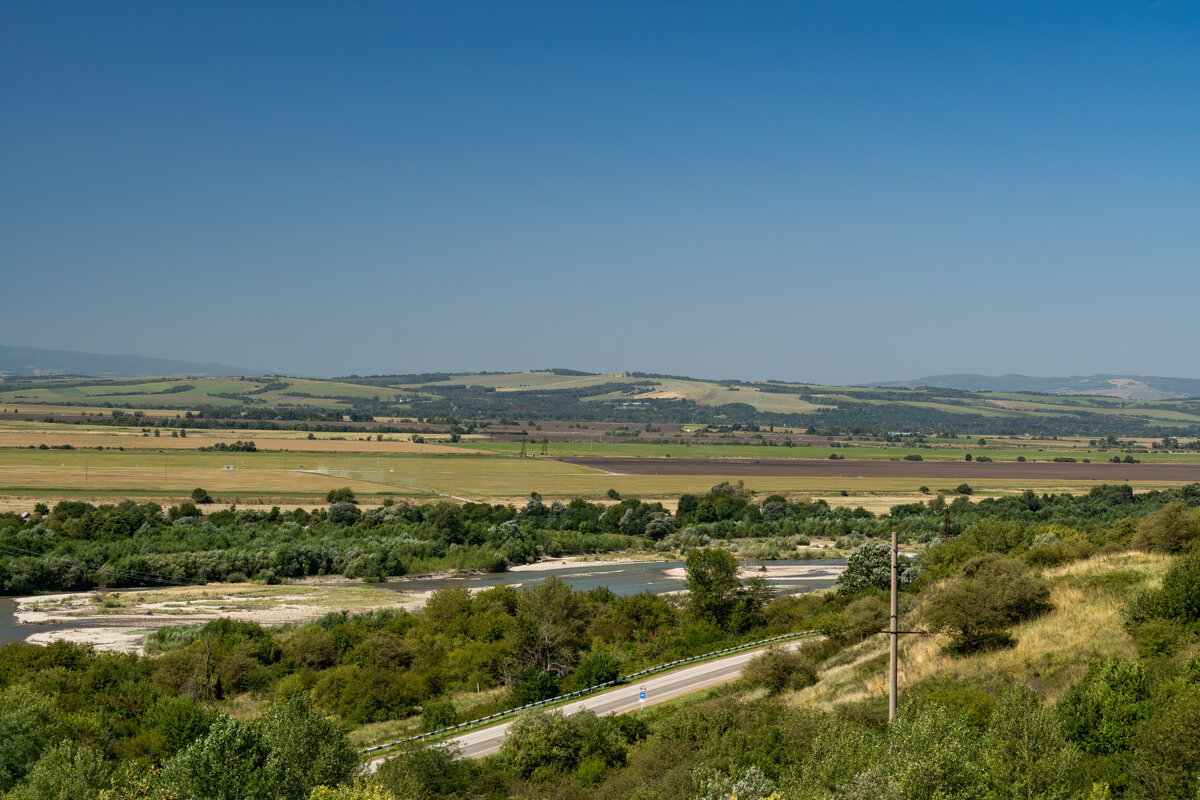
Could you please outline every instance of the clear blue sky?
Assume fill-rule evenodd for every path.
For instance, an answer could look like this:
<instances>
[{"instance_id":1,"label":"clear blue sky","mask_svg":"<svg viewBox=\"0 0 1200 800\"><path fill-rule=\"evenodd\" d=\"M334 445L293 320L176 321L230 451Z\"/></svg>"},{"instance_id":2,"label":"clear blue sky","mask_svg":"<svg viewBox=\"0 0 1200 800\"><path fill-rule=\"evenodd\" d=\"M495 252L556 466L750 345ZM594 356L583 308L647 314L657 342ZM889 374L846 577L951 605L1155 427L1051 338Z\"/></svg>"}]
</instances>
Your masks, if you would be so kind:
<instances>
[{"instance_id":1,"label":"clear blue sky","mask_svg":"<svg viewBox=\"0 0 1200 800\"><path fill-rule=\"evenodd\" d=\"M25 2L1 0L0 13L0 255L4 344L169 357L309 375L550 367L839 382L897 379L954 371L1047 375L1121 372L1198 377L1195 314L1200 297L1200 4L1180 1L1062 2L616 2Z\"/></svg>"}]
</instances>

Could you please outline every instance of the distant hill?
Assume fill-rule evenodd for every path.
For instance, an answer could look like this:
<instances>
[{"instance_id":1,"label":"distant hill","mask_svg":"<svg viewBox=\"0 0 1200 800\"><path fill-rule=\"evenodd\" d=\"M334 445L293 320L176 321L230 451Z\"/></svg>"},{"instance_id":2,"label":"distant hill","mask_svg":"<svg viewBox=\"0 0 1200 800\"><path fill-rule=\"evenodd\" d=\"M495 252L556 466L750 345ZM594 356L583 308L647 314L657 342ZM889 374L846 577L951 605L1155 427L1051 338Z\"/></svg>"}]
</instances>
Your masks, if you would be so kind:
<instances>
[{"instance_id":1,"label":"distant hill","mask_svg":"<svg viewBox=\"0 0 1200 800\"><path fill-rule=\"evenodd\" d=\"M216 363L203 364L176 360L151 358L135 355L110 355L76 351L63 351L29 347L13 347L0 345L0 376L34 376L75 375L101 377L168 376L196 376L200 377L259 374L260 371Z\"/></svg>"},{"instance_id":2,"label":"distant hill","mask_svg":"<svg viewBox=\"0 0 1200 800\"><path fill-rule=\"evenodd\" d=\"M930 376L912 380L869 384L873 387L904 387L913 388L925 386L980 392L1035 392L1064 395L1093 395L1115 397L1131 400L1152 400L1200 397L1200 379L1126 375L1099 374L1090 376L1052 377L1035 377L1012 374L1000 376L990 376L974 374L949 374Z\"/></svg>"}]
</instances>

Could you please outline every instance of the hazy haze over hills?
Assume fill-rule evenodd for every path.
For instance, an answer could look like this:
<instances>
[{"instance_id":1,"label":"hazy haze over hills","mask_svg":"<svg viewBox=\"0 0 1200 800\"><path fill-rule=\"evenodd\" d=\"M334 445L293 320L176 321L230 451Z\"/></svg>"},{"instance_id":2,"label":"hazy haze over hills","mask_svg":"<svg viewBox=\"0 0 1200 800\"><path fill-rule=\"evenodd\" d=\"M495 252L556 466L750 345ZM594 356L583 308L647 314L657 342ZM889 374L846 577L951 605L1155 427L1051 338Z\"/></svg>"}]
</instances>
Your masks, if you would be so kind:
<instances>
[{"instance_id":1,"label":"hazy haze over hills","mask_svg":"<svg viewBox=\"0 0 1200 800\"><path fill-rule=\"evenodd\" d=\"M158 376L217 376L259 374L259 371L217 363L203 364L171 359L151 358L138 355L110 355L76 351L53 350L31 347L15 347L0 345L0 375L27 375L46 376L64 374L103 377Z\"/></svg>"},{"instance_id":2,"label":"hazy haze over hills","mask_svg":"<svg viewBox=\"0 0 1200 800\"><path fill-rule=\"evenodd\" d=\"M1002 391L1040 392L1069 395L1099 395L1117 397L1133 400L1154 400L1200 396L1200 379L1129 375L1100 374L1088 376L1052 377L1036 377L1014 374L991 376L975 374L948 374L931 376L911 380L867 384L876 387L914 387L925 386L960 389L970 391Z\"/></svg>"},{"instance_id":3,"label":"hazy haze over hills","mask_svg":"<svg viewBox=\"0 0 1200 800\"><path fill-rule=\"evenodd\" d=\"M1152 400L1200 397L1200 379L1136 375L1098 374L1089 376L1037 377L1015 374L992 376L964 373L929 376L910 380L861 384L872 387L936 387L978 392L1034 392L1067 395L1098 395L1134 400ZM36 376L77 375L101 377L166 376L209 377L264 374L264 370L233 366L219 363L200 363L135 355L115 355L0 345L0 376ZM562 370L562 374L593 375L602 374ZM698 380L721 380L718 378L692 378ZM800 377L801 382L817 384ZM271 374L281 372L270 367ZM461 372L454 375L478 374ZM780 376L769 376L776 381Z\"/></svg>"}]
</instances>

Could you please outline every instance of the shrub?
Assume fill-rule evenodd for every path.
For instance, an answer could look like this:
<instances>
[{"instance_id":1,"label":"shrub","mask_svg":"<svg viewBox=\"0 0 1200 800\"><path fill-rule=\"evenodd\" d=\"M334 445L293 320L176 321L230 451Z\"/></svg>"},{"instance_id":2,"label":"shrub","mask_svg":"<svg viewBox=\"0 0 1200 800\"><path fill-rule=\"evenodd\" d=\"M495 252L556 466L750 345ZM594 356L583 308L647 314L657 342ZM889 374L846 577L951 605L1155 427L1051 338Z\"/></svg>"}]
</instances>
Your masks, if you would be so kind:
<instances>
[{"instance_id":1,"label":"shrub","mask_svg":"<svg viewBox=\"0 0 1200 800\"><path fill-rule=\"evenodd\" d=\"M1133 622L1142 622L1156 618L1165 618L1184 623L1200 622L1200 551L1177 559L1164 576L1161 589L1143 592L1129 605L1128 616Z\"/></svg>"},{"instance_id":2,"label":"shrub","mask_svg":"<svg viewBox=\"0 0 1200 800\"><path fill-rule=\"evenodd\" d=\"M357 503L353 490L348 487L342 487L329 490L326 495L326 502L331 504L340 503Z\"/></svg>"},{"instance_id":3,"label":"shrub","mask_svg":"<svg viewBox=\"0 0 1200 800\"><path fill-rule=\"evenodd\" d=\"M458 715L453 703L445 699L438 699L425 702L422 708L422 729L427 732L438 730L449 727L457 723Z\"/></svg>"},{"instance_id":4,"label":"shrub","mask_svg":"<svg viewBox=\"0 0 1200 800\"><path fill-rule=\"evenodd\" d=\"M577 689L581 689L612 681L619 677L620 671L620 661L610 653L603 651L590 653L580 660L574 675L574 684Z\"/></svg>"},{"instance_id":5,"label":"shrub","mask_svg":"<svg viewBox=\"0 0 1200 800\"><path fill-rule=\"evenodd\" d=\"M192 500L197 504L211 504L213 501L209 493L205 489L197 487L191 493Z\"/></svg>"},{"instance_id":6,"label":"shrub","mask_svg":"<svg viewBox=\"0 0 1200 800\"><path fill-rule=\"evenodd\" d=\"M777 694L785 690L804 688L815 684L817 680L817 669L812 661L803 651L793 650L785 650L773 647L751 659L747 664L742 675L742 680L752 686L759 686L767 689L770 694Z\"/></svg>"},{"instance_id":7,"label":"shrub","mask_svg":"<svg viewBox=\"0 0 1200 800\"><path fill-rule=\"evenodd\" d=\"M361 518L361 512L353 502L347 501L342 501L332 504L329 508L329 521L334 524L346 526L355 524Z\"/></svg>"},{"instance_id":8,"label":"shrub","mask_svg":"<svg viewBox=\"0 0 1200 800\"><path fill-rule=\"evenodd\" d=\"M1158 512L1143 519L1138 523L1132 542L1133 547L1146 550L1170 553L1178 552L1190 543L1200 538L1200 523L1195 512L1185 511L1181 504L1172 504Z\"/></svg>"},{"instance_id":9,"label":"shrub","mask_svg":"<svg viewBox=\"0 0 1200 800\"><path fill-rule=\"evenodd\" d=\"M836 584L838 595L853 595L872 587L882 591L890 590L891 578L891 546L882 542L871 541L864 544L852 553L847 562L846 568L838 578ZM899 586L902 591L908 588L918 574L908 557L901 555L898 560L899 576ZM843 547L840 539L837 547Z\"/></svg>"},{"instance_id":10,"label":"shrub","mask_svg":"<svg viewBox=\"0 0 1200 800\"><path fill-rule=\"evenodd\" d=\"M1093 666L1084 677L1074 683L1055 707L1065 734L1087 752L1097 755L1105 755L1127 751L1137 726L1146 715L1150 696L1149 682L1140 664L1112 658Z\"/></svg>"},{"instance_id":11,"label":"shrub","mask_svg":"<svg viewBox=\"0 0 1200 800\"><path fill-rule=\"evenodd\" d=\"M964 563L962 576L951 579L932 594L926 620L934 631L948 631L952 637L950 651L960 654L967 654L981 650L1012 645L1014 641L1006 628L1049 609L1049 587L1045 580L1029 571L1019 560L986 554Z\"/></svg>"},{"instance_id":12,"label":"shrub","mask_svg":"<svg viewBox=\"0 0 1200 800\"><path fill-rule=\"evenodd\" d=\"M601 719L590 711L582 711L568 717L558 712L528 712L520 715L511 725L500 750L515 772L524 777L533 776L538 770L571 771L589 760L597 759L603 764L614 766L624 762L625 747L616 722L609 718ZM594 765L588 771L596 770Z\"/></svg>"}]
</instances>

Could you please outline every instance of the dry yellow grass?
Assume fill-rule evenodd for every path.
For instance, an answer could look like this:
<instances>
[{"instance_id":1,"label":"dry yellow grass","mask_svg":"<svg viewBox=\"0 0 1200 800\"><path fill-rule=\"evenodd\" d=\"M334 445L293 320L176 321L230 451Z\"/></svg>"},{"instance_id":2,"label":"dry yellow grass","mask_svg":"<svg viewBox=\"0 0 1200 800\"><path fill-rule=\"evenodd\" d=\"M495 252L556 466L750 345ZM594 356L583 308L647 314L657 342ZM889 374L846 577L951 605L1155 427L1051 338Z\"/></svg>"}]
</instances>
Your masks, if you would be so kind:
<instances>
[{"instance_id":1,"label":"dry yellow grass","mask_svg":"<svg viewBox=\"0 0 1200 800\"><path fill-rule=\"evenodd\" d=\"M18 413L24 417L39 419L47 414L105 416L112 411L108 408L93 406L69 406L42 404L27 404L9 399L7 402L0 403L0 413ZM139 411L148 417L173 417L185 413L185 409L121 409L126 413L135 413Z\"/></svg>"},{"instance_id":2,"label":"dry yellow grass","mask_svg":"<svg viewBox=\"0 0 1200 800\"><path fill-rule=\"evenodd\" d=\"M280 493L291 491L316 492L347 485L357 491L376 492L383 488L379 483L291 470L241 469L170 468L164 472L162 463L141 467L88 467L85 474L81 467L0 467L0 486L35 488L44 487L51 495L55 489L91 489L99 494L114 490L160 490L170 493L190 493L196 486L202 486L212 492L226 491ZM236 463L235 454L230 454L230 464Z\"/></svg>"},{"instance_id":3,"label":"dry yellow grass","mask_svg":"<svg viewBox=\"0 0 1200 800\"><path fill-rule=\"evenodd\" d=\"M264 451L341 452L365 453L440 454L471 454L477 451L429 443L419 444L411 442L408 434L392 434L387 441L365 441L362 437L350 438L354 434L342 434L344 438L320 437L309 440L304 433L272 431L192 430L183 438L171 437L168 432L159 436L145 435L138 429L93 428L42 424L38 430L0 430L0 448L24 448L45 444L51 447L66 445L79 449L102 447L111 448L162 450L194 450L220 442L253 441L258 449ZM402 437L402 441L391 440Z\"/></svg>"},{"instance_id":4,"label":"dry yellow grass","mask_svg":"<svg viewBox=\"0 0 1200 800\"><path fill-rule=\"evenodd\" d=\"M1139 552L1096 557L1044 572L1051 585L1052 612L1013 628L1016 646L966 658L953 657L944 652L945 636L906 636L901 639L899 686L902 696L905 688L935 677L970 679L983 676L1029 684L1052 702L1096 660L1113 655L1133 657L1137 649L1123 626L1124 599L1089 583L1089 579L1109 573L1132 572L1143 578L1145 587L1157 586L1171 561L1165 556ZM793 703L823 707L887 696L886 666L871 667L887 654L887 635L878 635L845 653L837 665L823 671L819 683L794 694ZM911 630L920 625L920 607L905 617L901 627Z\"/></svg>"}]
</instances>

